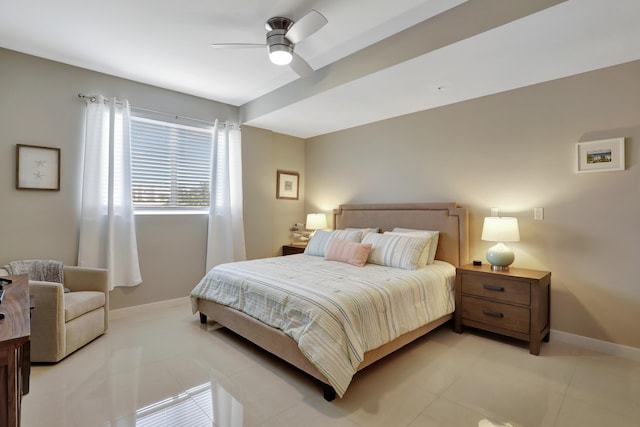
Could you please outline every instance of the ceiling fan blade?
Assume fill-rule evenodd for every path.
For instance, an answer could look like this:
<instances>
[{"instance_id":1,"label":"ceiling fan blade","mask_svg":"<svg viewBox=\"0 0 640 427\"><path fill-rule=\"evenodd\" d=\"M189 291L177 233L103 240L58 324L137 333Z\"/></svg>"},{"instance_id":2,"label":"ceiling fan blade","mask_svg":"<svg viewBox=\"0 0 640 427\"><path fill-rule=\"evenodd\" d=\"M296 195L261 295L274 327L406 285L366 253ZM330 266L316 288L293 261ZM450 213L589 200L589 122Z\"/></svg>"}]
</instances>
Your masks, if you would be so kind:
<instances>
[{"instance_id":1,"label":"ceiling fan blade","mask_svg":"<svg viewBox=\"0 0 640 427\"><path fill-rule=\"evenodd\" d=\"M292 25L285 35L286 38L294 44L299 42L314 33L328 23L327 19L321 14L314 10L312 10Z\"/></svg>"},{"instance_id":2,"label":"ceiling fan blade","mask_svg":"<svg viewBox=\"0 0 640 427\"><path fill-rule=\"evenodd\" d=\"M293 56L292 61L289 65L300 77L304 77L309 75L314 72L313 68L300 56L293 51Z\"/></svg>"},{"instance_id":3,"label":"ceiling fan blade","mask_svg":"<svg viewBox=\"0 0 640 427\"><path fill-rule=\"evenodd\" d=\"M262 48L266 47L266 44L246 43L220 43L216 44L212 44L211 47L217 49L227 49L248 48Z\"/></svg>"}]
</instances>

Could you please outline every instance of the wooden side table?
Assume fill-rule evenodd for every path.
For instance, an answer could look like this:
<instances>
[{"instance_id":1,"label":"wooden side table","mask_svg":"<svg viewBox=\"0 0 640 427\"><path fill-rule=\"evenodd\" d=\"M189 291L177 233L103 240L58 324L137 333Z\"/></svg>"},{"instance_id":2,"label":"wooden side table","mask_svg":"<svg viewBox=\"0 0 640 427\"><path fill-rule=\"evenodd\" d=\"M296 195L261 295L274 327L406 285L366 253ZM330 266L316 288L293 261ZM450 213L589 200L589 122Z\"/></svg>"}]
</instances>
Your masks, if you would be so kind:
<instances>
[{"instance_id":1,"label":"wooden side table","mask_svg":"<svg viewBox=\"0 0 640 427\"><path fill-rule=\"evenodd\" d=\"M540 345L542 340L548 341L550 329L550 272L517 268L511 268L506 272L492 271L490 265L474 266L470 264L457 268L456 277L456 305L454 330L460 334L464 325L520 339L530 343L530 354L540 355Z\"/></svg>"},{"instance_id":2,"label":"wooden side table","mask_svg":"<svg viewBox=\"0 0 640 427\"><path fill-rule=\"evenodd\" d=\"M305 249L306 249L306 245L283 245L282 248L282 256L297 254L304 253Z\"/></svg>"},{"instance_id":3,"label":"wooden side table","mask_svg":"<svg viewBox=\"0 0 640 427\"><path fill-rule=\"evenodd\" d=\"M14 283L5 285L5 293L3 301L0 305L0 313L4 314L4 318L0 320L0 426L8 426L13 427L20 426L22 396L29 392L30 369L30 303L28 275L8 276Z\"/></svg>"}]
</instances>

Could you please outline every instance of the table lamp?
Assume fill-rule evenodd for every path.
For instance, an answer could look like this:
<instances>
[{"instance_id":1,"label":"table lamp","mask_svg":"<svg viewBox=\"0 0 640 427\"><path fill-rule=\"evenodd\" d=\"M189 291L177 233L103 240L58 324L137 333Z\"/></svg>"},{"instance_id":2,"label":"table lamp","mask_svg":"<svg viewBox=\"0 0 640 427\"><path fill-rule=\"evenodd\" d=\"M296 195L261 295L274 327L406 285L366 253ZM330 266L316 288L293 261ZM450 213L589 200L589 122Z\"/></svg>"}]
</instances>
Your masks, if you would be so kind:
<instances>
[{"instance_id":1,"label":"table lamp","mask_svg":"<svg viewBox=\"0 0 640 427\"><path fill-rule=\"evenodd\" d=\"M487 260L492 266L492 271L508 271L515 258L512 250L503 243L506 242L516 242L520 241L519 231L517 218L513 217L486 217L484 221L481 239L485 241L497 242L497 244L488 249L486 256Z\"/></svg>"},{"instance_id":2,"label":"table lamp","mask_svg":"<svg viewBox=\"0 0 640 427\"><path fill-rule=\"evenodd\" d=\"M323 213L313 213L311 214L307 214L305 228L312 231L309 237L310 237L314 234L316 230L328 228L327 227L326 215Z\"/></svg>"}]
</instances>

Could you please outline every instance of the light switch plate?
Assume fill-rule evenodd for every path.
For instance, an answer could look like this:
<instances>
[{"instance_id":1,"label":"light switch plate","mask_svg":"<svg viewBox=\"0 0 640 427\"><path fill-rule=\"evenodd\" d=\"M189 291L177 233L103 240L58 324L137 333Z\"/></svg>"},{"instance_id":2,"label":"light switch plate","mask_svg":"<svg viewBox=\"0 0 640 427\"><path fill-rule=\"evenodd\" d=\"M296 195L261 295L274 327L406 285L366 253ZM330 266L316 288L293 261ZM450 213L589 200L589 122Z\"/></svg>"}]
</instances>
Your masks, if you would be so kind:
<instances>
[{"instance_id":1,"label":"light switch plate","mask_svg":"<svg viewBox=\"0 0 640 427\"><path fill-rule=\"evenodd\" d=\"M534 220L543 220L544 218L544 209L539 207L538 208L534 208Z\"/></svg>"}]
</instances>

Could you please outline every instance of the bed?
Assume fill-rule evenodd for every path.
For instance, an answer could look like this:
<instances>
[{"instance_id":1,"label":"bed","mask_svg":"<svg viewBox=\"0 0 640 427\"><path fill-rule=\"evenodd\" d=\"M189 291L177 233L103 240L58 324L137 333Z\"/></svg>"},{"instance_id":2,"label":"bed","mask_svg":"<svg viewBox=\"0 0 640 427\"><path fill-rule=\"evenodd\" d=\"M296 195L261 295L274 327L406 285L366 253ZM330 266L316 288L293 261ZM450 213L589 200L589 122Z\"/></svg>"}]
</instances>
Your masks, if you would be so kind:
<instances>
[{"instance_id":1,"label":"bed","mask_svg":"<svg viewBox=\"0 0 640 427\"><path fill-rule=\"evenodd\" d=\"M328 368L319 358L332 359L344 356L339 349L335 351L326 343L301 335L311 328L295 322L295 317L308 317L307 311L300 315L301 309L289 310L292 318L275 321L269 310L251 312L236 304L240 299L246 305L261 305L262 301L247 303L245 296L233 295L219 289L221 277L229 282L252 283L269 288L276 279L288 285L286 292L293 288L305 299L325 299L325 294L317 297L315 291L302 287L302 281L321 282L341 297L355 299L341 281L347 276L358 285L365 282L369 286L373 276L408 282L413 282L422 271L413 271L368 264L364 268L325 260L321 257L303 254L226 264L212 269L192 291L191 296L193 312L199 312L202 324L212 320L268 351L322 382L325 400L331 401L338 395L343 396L350 380L349 376L449 321L453 314L453 304L434 318L427 316L417 324L406 324L406 319L362 321L348 316L346 324L359 322L368 326L377 322L388 325L379 335L388 337L371 340L352 336L345 338L348 367ZM358 204L342 205L334 211L334 226L335 230L360 229L370 227L379 228L380 233L398 228L439 231L434 263L421 270L438 275L449 274L448 284L454 283L455 267L468 263L468 215L466 210L454 203L412 203L408 204ZM336 267L328 271L329 277L315 276L332 263ZM274 298L289 301L289 294L284 295L281 290L276 290ZM250 268L257 277L251 282L243 276ZM354 348L354 342L367 341L362 349ZM381 290L376 298L383 299L388 290ZM354 270L362 271L363 277L350 275ZM429 312L439 313L437 309L427 308ZM281 277L275 277L274 270L278 270ZM342 316L344 309L337 309L337 313ZM453 285L449 286L453 301ZM410 315L412 319L424 316ZM394 329L392 335L385 329ZM329 325L325 329L336 329ZM354 333L351 329L344 334Z\"/></svg>"}]
</instances>

